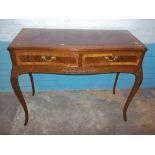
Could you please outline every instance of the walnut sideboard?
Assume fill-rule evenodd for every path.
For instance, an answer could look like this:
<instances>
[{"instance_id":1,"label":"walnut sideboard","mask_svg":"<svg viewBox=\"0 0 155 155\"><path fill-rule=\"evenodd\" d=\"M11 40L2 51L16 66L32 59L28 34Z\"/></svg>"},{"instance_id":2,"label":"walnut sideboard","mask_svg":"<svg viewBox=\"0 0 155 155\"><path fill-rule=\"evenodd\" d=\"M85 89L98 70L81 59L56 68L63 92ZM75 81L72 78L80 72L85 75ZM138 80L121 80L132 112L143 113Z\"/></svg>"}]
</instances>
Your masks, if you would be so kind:
<instances>
[{"instance_id":1,"label":"walnut sideboard","mask_svg":"<svg viewBox=\"0 0 155 155\"><path fill-rule=\"evenodd\" d=\"M29 28L23 29L21 31L9 46L8 49L11 56L12 64L11 81L12 87L18 99L24 110L25 114L25 121L24 125L27 125L29 116L28 113L28 109L19 85L18 77L22 74L29 74L32 86L32 95L36 94L35 93L35 88L32 73L44 73L74 75L95 74L112 73L116 73L116 77L114 82L113 93L115 95L115 90L118 78L120 73L130 73L135 75L135 81L132 89L128 97L124 106L123 113L124 120L127 121L127 109L132 99L138 90L143 79L142 63L146 48L142 43L127 30L96 30L60 29L44 29Z\"/></svg>"}]
</instances>

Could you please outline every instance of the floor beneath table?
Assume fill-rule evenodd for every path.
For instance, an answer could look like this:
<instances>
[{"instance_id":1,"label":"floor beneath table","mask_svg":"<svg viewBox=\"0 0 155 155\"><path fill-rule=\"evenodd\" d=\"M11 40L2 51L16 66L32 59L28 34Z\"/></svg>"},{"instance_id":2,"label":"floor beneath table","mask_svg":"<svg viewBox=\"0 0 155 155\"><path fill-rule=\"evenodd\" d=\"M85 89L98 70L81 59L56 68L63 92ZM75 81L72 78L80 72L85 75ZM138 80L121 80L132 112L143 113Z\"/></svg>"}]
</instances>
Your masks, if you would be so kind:
<instances>
[{"instance_id":1,"label":"floor beneath table","mask_svg":"<svg viewBox=\"0 0 155 155\"><path fill-rule=\"evenodd\" d=\"M55 91L39 93L38 92L33 98L30 93L24 93L25 98L28 105L29 113L30 117L29 122L27 126L23 126L24 120L24 115L23 110L20 105L18 101L13 93L0 93L0 134L155 134L155 89L143 89L139 90L132 102L128 110L128 121L126 122L123 121L122 112L123 106L127 96L130 90L117 91L115 96L111 91Z\"/></svg>"}]
</instances>

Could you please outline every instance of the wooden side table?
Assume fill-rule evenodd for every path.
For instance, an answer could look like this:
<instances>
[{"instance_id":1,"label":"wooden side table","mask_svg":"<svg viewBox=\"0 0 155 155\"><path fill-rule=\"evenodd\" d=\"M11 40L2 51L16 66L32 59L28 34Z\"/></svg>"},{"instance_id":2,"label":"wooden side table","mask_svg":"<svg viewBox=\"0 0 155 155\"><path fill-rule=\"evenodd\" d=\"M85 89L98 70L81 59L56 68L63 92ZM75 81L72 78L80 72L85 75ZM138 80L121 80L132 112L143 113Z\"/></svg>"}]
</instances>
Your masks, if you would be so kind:
<instances>
[{"instance_id":1,"label":"wooden side table","mask_svg":"<svg viewBox=\"0 0 155 155\"><path fill-rule=\"evenodd\" d=\"M120 73L130 73L135 75L135 82L133 87L126 101L123 111L123 116L125 121L127 121L127 109L132 99L138 90L143 78L142 62L146 50L145 46L128 31L126 30L75 30L67 29L69 30L57 29L23 29L17 36L13 41L8 48L11 56L12 62L11 82L13 89L23 108L25 113L25 126L28 122L28 111L27 106L22 93L20 89L18 80L18 76L22 74L29 74L32 86L32 95L35 95L35 90L33 78L32 73L43 73L66 74L70 74L75 75L80 74L91 74L112 73L116 73L116 78L114 83L113 92L115 95L115 90L118 78Z\"/></svg>"}]
</instances>

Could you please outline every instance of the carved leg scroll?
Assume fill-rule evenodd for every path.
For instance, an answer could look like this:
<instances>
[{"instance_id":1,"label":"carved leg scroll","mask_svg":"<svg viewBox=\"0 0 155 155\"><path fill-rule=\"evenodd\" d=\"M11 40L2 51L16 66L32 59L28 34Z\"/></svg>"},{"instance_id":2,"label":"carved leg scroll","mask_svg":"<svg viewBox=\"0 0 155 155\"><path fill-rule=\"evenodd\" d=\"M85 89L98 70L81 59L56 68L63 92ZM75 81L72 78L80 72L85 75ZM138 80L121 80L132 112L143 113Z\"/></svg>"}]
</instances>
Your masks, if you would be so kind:
<instances>
[{"instance_id":1,"label":"carved leg scroll","mask_svg":"<svg viewBox=\"0 0 155 155\"><path fill-rule=\"evenodd\" d=\"M115 94L115 91L118 79L119 75L119 73L116 74L114 85L113 88L113 94Z\"/></svg>"},{"instance_id":2,"label":"carved leg scroll","mask_svg":"<svg viewBox=\"0 0 155 155\"><path fill-rule=\"evenodd\" d=\"M33 77L32 73L29 73L30 81L31 81L32 91L32 96L34 96L35 92L35 87Z\"/></svg>"},{"instance_id":3,"label":"carved leg scroll","mask_svg":"<svg viewBox=\"0 0 155 155\"><path fill-rule=\"evenodd\" d=\"M140 86L143 79L143 72L141 68L135 75L135 80L134 85L130 93L124 106L123 113L124 121L127 121L127 110L130 103L132 99L135 95Z\"/></svg>"},{"instance_id":4,"label":"carved leg scroll","mask_svg":"<svg viewBox=\"0 0 155 155\"><path fill-rule=\"evenodd\" d=\"M17 70L12 69L11 76L11 80L10 78L12 86L12 87L16 95L20 102L20 103L22 106L24 110L25 114L25 121L24 125L27 125L29 116L28 115L28 111L27 106L22 93L20 89L18 78L19 75L18 74L16 71Z\"/></svg>"}]
</instances>

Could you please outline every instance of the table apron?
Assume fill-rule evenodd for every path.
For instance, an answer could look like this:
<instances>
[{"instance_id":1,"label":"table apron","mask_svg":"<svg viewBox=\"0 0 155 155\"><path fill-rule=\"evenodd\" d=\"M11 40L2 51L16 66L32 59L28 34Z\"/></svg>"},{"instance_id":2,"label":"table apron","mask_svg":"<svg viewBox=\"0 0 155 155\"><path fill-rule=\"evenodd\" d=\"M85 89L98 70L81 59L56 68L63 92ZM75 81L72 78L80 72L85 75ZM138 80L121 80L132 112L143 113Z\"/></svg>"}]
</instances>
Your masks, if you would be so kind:
<instances>
[{"instance_id":1,"label":"table apron","mask_svg":"<svg viewBox=\"0 0 155 155\"><path fill-rule=\"evenodd\" d=\"M13 66L13 67L17 72L19 74L36 73L47 73L60 74L73 75L77 75L86 74L86 75L90 74L94 74L111 73L118 73L116 72L125 73L137 73L140 68L141 70L141 67L133 66L115 66L117 67L112 66L96 67L71 67L67 68L65 67L61 67L43 66Z\"/></svg>"}]
</instances>

